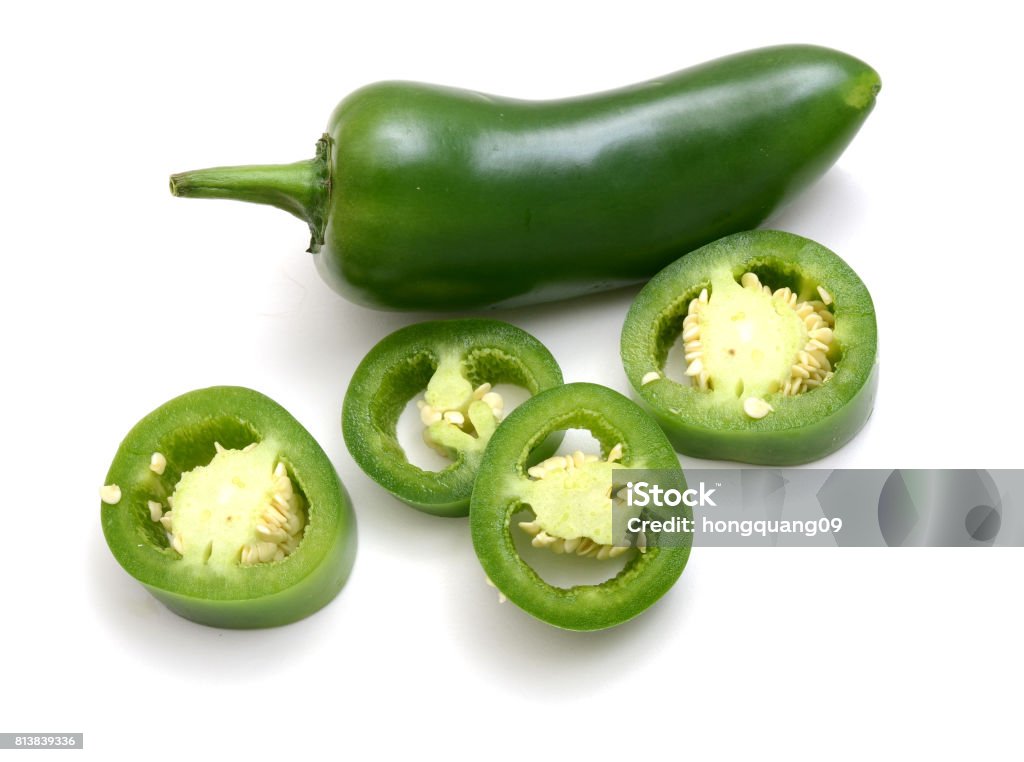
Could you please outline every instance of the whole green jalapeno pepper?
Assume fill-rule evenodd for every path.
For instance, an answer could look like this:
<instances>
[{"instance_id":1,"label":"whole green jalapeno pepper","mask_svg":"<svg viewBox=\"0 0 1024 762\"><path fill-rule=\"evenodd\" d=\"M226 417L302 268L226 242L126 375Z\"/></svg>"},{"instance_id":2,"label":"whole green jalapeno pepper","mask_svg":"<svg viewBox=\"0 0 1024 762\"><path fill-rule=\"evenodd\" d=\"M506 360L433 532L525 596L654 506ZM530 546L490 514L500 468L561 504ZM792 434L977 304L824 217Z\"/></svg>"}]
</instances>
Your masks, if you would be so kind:
<instances>
[{"instance_id":1,"label":"whole green jalapeno pepper","mask_svg":"<svg viewBox=\"0 0 1024 762\"><path fill-rule=\"evenodd\" d=\"M513 411L488 443L472 494L470 520L474 548L490 583L518 607L547 623L570 630L596 630L618 625L644 611L670 589L685 568L692 543L692 532L685 532L673 542L662 542L662 531L646 532L643 551L614 543L612 507L618 469L646 469L675 475L675 484L686 490L678 459L660 428L638 405L609 388L589 383L571 383L540 393ZM562 587L546 581L516 550L513 533L524 532L533 546L580 559L581 564L630 554L623 570L603 583ZM536 448L553 433L568 429L587 429L600 444L601 454L578 452L553 457L530 466ZM679 517L692 522L692 510L685 505L678 508ZM526 520L515 520L522 510L529 514Z\"/></svg>"},{"instance_id":2,"label":"whole green jalapeno pepper","mask_svg":"<svg viewBox=\"0 0 1024 762\"><path fill-rule=\"evenodd\" d=\"M359 364L350 382L343 408L343 434L351 455L368 475L402 501L422 511L441 516L465 516L468 512L470 495L484 448L496 429L503 414L503 399L492 387L504 383L518 385L534 395L563 383L560 368L550 352L532 335L506 322L484 319L436 320L405 327L382 339ZM438 472L424 470L409 462L397 437L396 428L400 414L410 400L423 391L425 396L418 401L425 442L452 459L452 464Z\"/></svg>"},{"instance_id":3,"label":"whole green jalapeno pepper","mask_svg":"<svg viewBox=\"0 0 1024 762\"><path fill-rule=\"evenodd\" d=\"M329 459L312 437L286 410L262 394L242 387L215 387L193 391L173 399L146 416L128 433L115 455L101 493L101 521L107 544L120 565L172 611L203 624L229 628L253 628L286 624L309 615L331 601L345 583L354 560L356 543L355 522L350 501Z\"/></svg>"},{"instance_id":4,"label":"whole green jalapeno pepper","mask_svg":"<svg viewBox=\"0 0 1024 762\"><path fill-rule=\"evenodd\" d=\"M628 312L621 338L621 353L629 381L681 454L769 465L793 465L820 458L847 443L865 423L873 408L877 383L877 329L872 299L862 280L842 259L821 245L796 235L777 231L753 231L726 237L684 256L656 275L641 291ZM674 378L666 376L665 364L674 345L683 356L685 369Z\"/></svg>"},{"instance_id":5,"label":"whole green jalapeno pepper","mask_svg":"<svg viewBox=\"0 0 1024 762\"><path fill-rule=\"evenodd\" d=\"M405 82L385 82L364 87L343 100L332 115L314 159L293 164L213 168L173 175L170 188L175 195L202 198L229 198L278 206L308 222L312 235L310 249L325 280L348 298L371 307L401 310L453 310L548 301L643 281L685 252L727 234L752 228L831 167L871 111L881 82L873 69L849 55L818 46L788 45L745 52L617 90L562 100L531 102L445 87Z\"/></svg>"}]
</instances>

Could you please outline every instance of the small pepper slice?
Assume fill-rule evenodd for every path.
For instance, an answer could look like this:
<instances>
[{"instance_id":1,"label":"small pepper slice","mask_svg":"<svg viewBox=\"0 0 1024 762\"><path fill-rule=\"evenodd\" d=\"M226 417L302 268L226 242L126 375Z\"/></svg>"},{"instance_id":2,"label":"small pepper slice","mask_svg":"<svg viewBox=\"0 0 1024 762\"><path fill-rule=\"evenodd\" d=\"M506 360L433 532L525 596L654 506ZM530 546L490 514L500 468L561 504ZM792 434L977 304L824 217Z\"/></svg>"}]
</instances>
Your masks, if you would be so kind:
<instances>
[{"instance_id":1,"label":"small pepper slice","mask_svg":"<svg viewBox=\"0 0 1024 762\"><path fill-rule=\"evenodd\" d=\"M780 231L752 231L722 238L681 258L657 274L640 292L627 315L621 338L621 353L628 379L681 454L769 465L792 465L814 460L840 448L860 430L872 412L877 386L877 329L872 297L856 273L833 252L806 238ZM665 367L671 346L681 344L685 359L685 378L666 378Z\"/></svg>"},{"instance_id":2,"label":"small pepper slice","mask_svg":"<svg viewBox=\"0 0 1024 762\"><path fill-rule=\"evenodd\" d=\"M499 423L503 408L501 396L491 390L493 385L507 383L523 387L532 395L562 384L561 370L551 353L534 337L509 323L487 319L460 319L423 322L399 330L381 340L358 365L345 396L342 419L344 438L352 456L365 473L399 499L426 513L450 517L467 515L474 479L484 448ZM425 396L419 403L426 442L452 459L451 465L435 473L410 464L396 434L397 421L408 402L425 389Z\"/></svg>"},{"instance_id":3,"label":"small pepper slice","mask_svg":"<svg viewBox=\"0 0 1024 762\"><path fill-rule=\"evenodd\" d=\"M660 535L647 533L645 553L611 545L613 472L618 468L653 469L678 473L678 485L685 485L675 452L658 426L638 405L611 389L590 383L571 383L540 394L518 407L497 431L486 448L472 496L470 521L474 548L488 579L502 594L526 612L550 624L570 630L596 630L615 626L641 613L669 590L682 573L689 556L692 533L676 540L677 544L661 543ZM602 559L629 552L634 554L616 576L600 584L559 587L546 582L515 550L512 532L522 530L533 536L532 544L555 552ZM578 452L528 467L534 450L553 433L572 428L587 429L600 442L602 457ZM512 529L513 516L528 507L535 518ZM692 522L692 510L682 507L679 514Z\"/></svg>"},{"instance_id":4,"label":"small pepper slice","mask_svg":"<svg viewBox=\"0 0 1024 762\"><path fill-rule=\"evenodd\" d=\"M332 600L344 585L354 561L356 543L355 520L350 501L331 462L312 436L281 406L256 391L240 387L213 387L185 393L154 410L133 427L118 448L101 492L101 521L107 544L120 565L172 611L198 623L227 628L254 628L288 624L311 614Z\"/></svg>"}]
</instances>

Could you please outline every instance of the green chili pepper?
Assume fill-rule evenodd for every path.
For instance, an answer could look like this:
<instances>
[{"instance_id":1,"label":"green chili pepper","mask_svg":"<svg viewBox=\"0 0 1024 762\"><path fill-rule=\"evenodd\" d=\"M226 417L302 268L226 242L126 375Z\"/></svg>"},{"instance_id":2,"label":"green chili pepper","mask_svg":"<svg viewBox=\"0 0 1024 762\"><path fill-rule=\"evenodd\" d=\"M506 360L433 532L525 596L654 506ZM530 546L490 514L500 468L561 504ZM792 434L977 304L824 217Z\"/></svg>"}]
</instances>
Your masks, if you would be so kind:
<instances>
[{"instance_id":1,"label":"green chili pepper","mask_svg":"<svg viewBox=\"0 0 1024 762\"><path fill-rule=\"evenodd\" d=\"M229 198L278 206L308 222L312 235L310 249L325 280L349 299L376 308L449 310L548 301L643 281L683 253L729 233L752 228L826 171L849 143L873 107L881 80L868 65L843 53L819 47L791 45L749 51L618 90L563 100L532 102L443 87L405 82L382 82L358 90L336 107L314 159L293 164L214 168L173 175L170 188L175 195L202 198Z\"/></svg>"},{"instance_id":2,"label":"green chili pepper","mask_svg":"<svg viewBox=\"0 0 1024 762\"><path fill-rule=\"evenodd\" d=\"M328 603L341 589L353 564L356 544L355 523L350 501L329 459L309 433L283 408L260 393L240 387L214 387L190 392L171 400L145 417L130 431L118 449L101 492L101 520L107 544L120 565L172 611L200 623L227 628L252 628L285 624L305 617Z\"/></svg>"},{"instance_id":3,"label":"green chili pepper","mask_svg":"<svg viewBox=\"0 0 1024 762\"><path fill-rule=\"evenodd\" d=\"M489 580L507 598L528 613L548 623L571 630L595 630L617 625L640 613L662 596L680 576L689 556L692 534L687 534L674 546L661 542L661 534L646 534L646 553L612 545L612 504L613 474L619 468L660 470L678 473L678 484L685 486L677 458L663 432L639 406L609 388L587 383L572 383L539 394L516 409L500 427L487 446L472 495L470 519L474 548ZM561 588L546 582L516 551L512 534L521 530L532 536L532 545L559 553L601 559L634 553L620 573L601 584ZM602 457L580 452L550 459L528 468L534 449L553 433L572 428L587 429L601 443ZM529 508L533 518L511 526L517 513ZM692 522L692 510L682 507L679 514Z\"/></svg>"},{"instance_id":4,"label":"green chili pepper","mask_svg":"<svg viewBox=\"0 0 1024 762\"><path fill-rule=\"evenodd\" d=\"M794 234L775 231L754 231L726 237L683 257L663 270L643 288L627 314L620 347L627 377L681 454L770 465L792 465L820 458L847 443L867 421L874 403L877 381L877 328L872 300L863 282L845 262L823 246ZM664 376L670 347L681 344L687 371L677 380Z\"/></svg>"},{"instance_id":5,"label":"green chili pepper","mask_svg":"<svg viewBox=\"0 0 1024 762\"><path fill-rule=\"evenodd\" d=\"M356 368L344 400L343 431L348 450L363 470L395 496L421 511L442 516L466 516L476 471L485 446L497 427L503 410L503 399L490 387L502 383L515 384L534 394L562 383L561 370L552 355L536 338L516 327L498 320L464 319L426 322L402 328L379 342ZM396 435L397 422L408 401L425 389L425 396L419 403L425 442L452 459L454 463L439 472L427 471L409 463Z\"/></svg>"}]
</instances>

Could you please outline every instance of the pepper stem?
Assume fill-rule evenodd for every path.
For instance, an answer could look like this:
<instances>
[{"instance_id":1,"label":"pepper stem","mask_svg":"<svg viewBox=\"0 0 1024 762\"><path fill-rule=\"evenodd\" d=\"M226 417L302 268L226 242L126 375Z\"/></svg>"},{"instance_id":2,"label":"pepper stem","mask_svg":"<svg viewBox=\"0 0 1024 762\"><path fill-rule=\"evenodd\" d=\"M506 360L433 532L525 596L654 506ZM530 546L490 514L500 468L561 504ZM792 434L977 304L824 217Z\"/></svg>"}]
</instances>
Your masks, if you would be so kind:
<instances>
[{"instance_id":1,"label":"pepper stem","mask_svg":"<svg viewBox=\"0 0 1024 762\"><path fill-rule=\"evenodd\" d=\"M323 244L331 185L330 162L331 138L326 134L318 141L316 155L313 159L283 165L252 165L208 168L175 174L170 177L170 190L173 195L182 197L230 199L270 205L286 211L303 220L309 225L311 237L309 251L315 254Z\"/></svg>"}]
</instances>

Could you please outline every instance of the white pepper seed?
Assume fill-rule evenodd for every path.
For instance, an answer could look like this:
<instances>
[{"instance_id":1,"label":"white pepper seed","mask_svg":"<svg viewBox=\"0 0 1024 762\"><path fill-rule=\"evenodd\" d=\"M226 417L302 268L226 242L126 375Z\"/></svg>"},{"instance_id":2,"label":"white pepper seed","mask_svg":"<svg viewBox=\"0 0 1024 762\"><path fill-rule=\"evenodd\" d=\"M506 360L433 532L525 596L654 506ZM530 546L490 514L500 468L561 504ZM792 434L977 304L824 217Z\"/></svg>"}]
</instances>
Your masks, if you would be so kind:
<instances>
[{"instance_id":1,"label":"white pepper seed","mask_svg":"<svg viewBox=\"0 0 1024 762\"><path fill-rule=\"evenodd\" d=\"M99 492L102 502L109 505L116 505L121 499L122 495L120 487L114 483L100 488Z\"/></svg>"},{"instance_id":2,"label":"white pepper seed","mask_svg":"<svg viewBox=\"0 0 1024 762\"><path fill-rule=\"evenodd\" d=\"M499 603L504 603L507 601L507 597L498 589L498 597ZM490 578L485 576L485 580L487 585L497 590L497 586L495 584Z\"/></svg>"},{"instance_id":3,"label":"white pepper seed","mask_svg":"<svg viewBox=\"0 0 1024 762\"><path fill-rule=\"evenodd\" d=\"M557 539L549 535L541 529L531 542L534 547L545 548L553 543Z\"/></svg>"},{"instance_id":4,"label":"white pepper seed","mask_svg":"<svg viewBox=\"0 0 1024 762\"><path fill-rule=\"evenodd\" d=\"M165 456L159 452L155 452L151 455L149 468L154 474L161 475L164 473L167 463Z\"/></svg>"},{"instance_id":5,"label":"white pepper seed","mask_svg":"<svg viewBox=\"0 0 1024 762\"><path fill-rule=\"evenodd\" d=\"M762 419L775 409L763 399L755 397L749 397L744 400L743 407L745 414L753 419Z\"/></svg>"},{"instance_id":6,"label":"white pepper seed","mask_svg":"<svg viewBox=\"0 0 1024 762\"><path fill-rule=\"evenodd\" d=\"M503 410L504 402L500 394L493 392L488 392L483 395L481 399L496 413Z\"/></svg>"},{"instance_id":7,"label":"white pepper seed","mask_svg":"<svg viewBox=\"0 0 1024 762\"><path fill-rule=\"evenodd\" d=\"M833 340L833 333L831 329L827 327L821 327L809 333L811 338L822 342L823 343L827 344Z\"/></svg>"},{"instance_id":8,"label":"white pepper seed","mask_svg":"<svg viewBox=\"0 0 1024 762\"><path fill-rule=\"evenodd\" d=\"M532 536L534 536L540 531L540 527L535 520L531 522L519 522L518 526L524 531Z\"/></svg>"}]
</instances>

